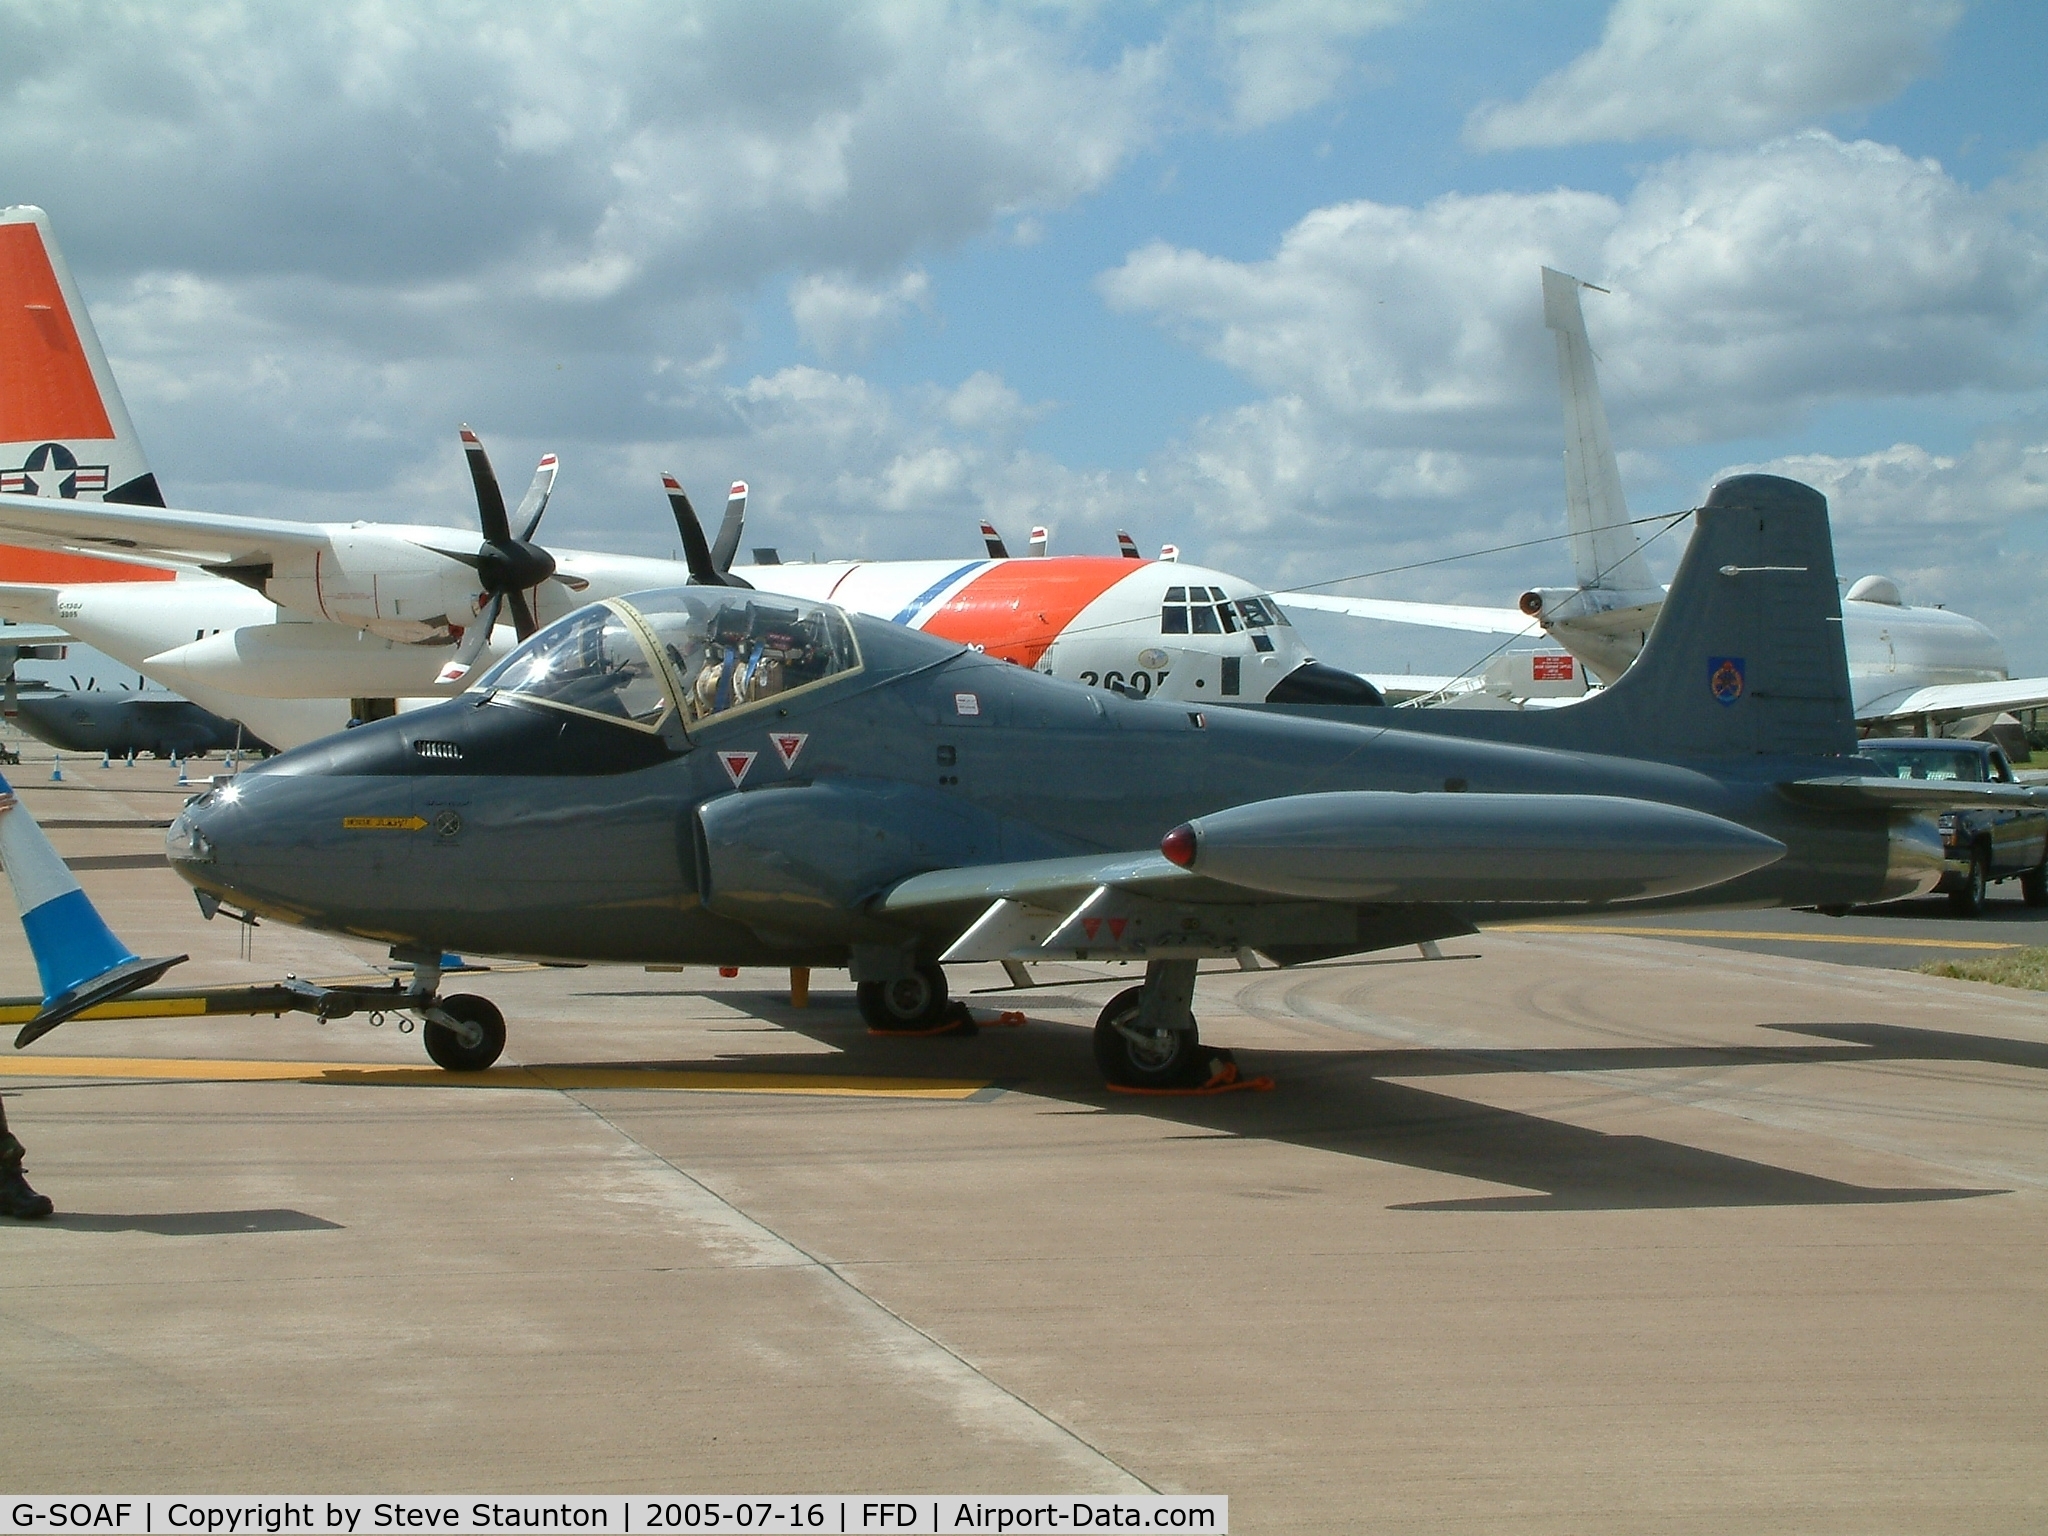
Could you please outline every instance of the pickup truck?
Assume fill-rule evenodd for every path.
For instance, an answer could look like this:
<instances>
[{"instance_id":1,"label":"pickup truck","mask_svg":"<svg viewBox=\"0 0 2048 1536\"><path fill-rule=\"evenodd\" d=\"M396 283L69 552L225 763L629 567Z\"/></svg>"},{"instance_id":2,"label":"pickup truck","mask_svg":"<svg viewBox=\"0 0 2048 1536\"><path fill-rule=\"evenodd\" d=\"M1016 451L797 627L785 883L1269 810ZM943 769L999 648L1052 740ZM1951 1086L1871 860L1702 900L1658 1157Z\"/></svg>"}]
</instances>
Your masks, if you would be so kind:
<instances>
[{"instance_id":1,"label":"pickup truck","mask_svg":"<svg viewBox=\"0 0 2048 1536\"><path fill-rule=\"evenodd\" d=\"M2018 877L2024 902L2031 907L2048 906L2048 809L1964 809L1939 816L1947 868L1938 889L1947 893L1953 910L1960 916L1975 917L1982 913L1989 883ZM2001 748L1991 743L1965 740L1894 738L1862 742L1858 753L1882 775L1902 778L1987 783L2015 783L2015 776Z\"/></svg>"}]
</instances>

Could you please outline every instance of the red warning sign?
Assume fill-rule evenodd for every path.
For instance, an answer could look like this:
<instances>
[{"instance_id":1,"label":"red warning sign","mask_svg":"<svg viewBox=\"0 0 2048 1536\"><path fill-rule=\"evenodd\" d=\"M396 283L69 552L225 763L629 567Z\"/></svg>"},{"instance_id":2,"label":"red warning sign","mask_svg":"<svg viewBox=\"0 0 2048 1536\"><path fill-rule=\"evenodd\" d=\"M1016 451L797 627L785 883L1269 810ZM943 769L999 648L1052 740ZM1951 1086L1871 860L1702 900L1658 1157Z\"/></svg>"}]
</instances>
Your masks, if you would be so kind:
<instances>
[{"instance_id":1,"label":"red warning sign","mask_svg":"<svg viewBox=\"0 0 2048 1536\"><path fill-rule=\"evenodd\" d=\"M719 759L736 789L740 786L758 755L754 752L721 751L718 755Z\"/></svg>"},{"instance_id":2,"label":"red warning sign","mask_svg":"<svg viewBox=\"0 0 2048 1536\"><path fill-rule=\"evenodd\" d=\"M1532 658L1532 677L1534 681L1571 681L1574 676L1574 657L1568 654L1558 655L1539 654Z\"/></svg>"},{"instance_id":3,"label":"red warning sign","mask_svg":"<svg viewBox=\"0 0 2048 1536\"><path fill-rule=\"evenodd\" d=\"M771 745L787 770L793 770L794 764L808 738L807 733L770 733L769 738Z\"/></svg>"}]
</instances>

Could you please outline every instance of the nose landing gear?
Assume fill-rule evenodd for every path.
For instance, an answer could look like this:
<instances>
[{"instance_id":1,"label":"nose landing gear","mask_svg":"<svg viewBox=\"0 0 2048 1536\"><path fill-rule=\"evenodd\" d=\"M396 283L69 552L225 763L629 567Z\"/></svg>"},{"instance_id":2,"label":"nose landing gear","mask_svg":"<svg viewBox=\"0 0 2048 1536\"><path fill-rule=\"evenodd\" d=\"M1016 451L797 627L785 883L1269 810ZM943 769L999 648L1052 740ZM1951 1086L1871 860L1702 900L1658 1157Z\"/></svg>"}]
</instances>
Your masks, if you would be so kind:
<instances>
[{"instance_id":1,"label":"nose landing gear","mask_svg":"<svg viewBox=\"0 0 2048 1536\"><path fill-rule=\"evenodd\" d=\"M507 1036L502 1012L485 997L458 993L423 1009L423 1043L430 1058L443 1069L458 1072L483 1071L493 1064L502 1052Z\"/></svg>"}]
</instances>

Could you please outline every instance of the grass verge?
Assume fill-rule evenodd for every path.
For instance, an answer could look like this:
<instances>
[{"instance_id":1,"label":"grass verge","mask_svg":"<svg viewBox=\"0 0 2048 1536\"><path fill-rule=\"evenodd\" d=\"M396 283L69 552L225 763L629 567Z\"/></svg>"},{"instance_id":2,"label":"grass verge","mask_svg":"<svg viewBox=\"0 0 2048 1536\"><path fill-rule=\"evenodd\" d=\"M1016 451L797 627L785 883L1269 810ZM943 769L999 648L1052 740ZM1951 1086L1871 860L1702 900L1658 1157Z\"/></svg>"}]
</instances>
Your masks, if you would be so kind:
<instances>
[{"instance_id":1,"label":"grass verge","mask_svg":"<svg viewBox=\"0 0 2048 1536\"><path fill-rule=\"evenodd\" d=\"M1955 959L1930 962L1915 968L1922 973L1949 978L1972 980L2025 989L2048 991L2048 947L2024 947L1983 958Z\"/></svg>"}]
</instances>

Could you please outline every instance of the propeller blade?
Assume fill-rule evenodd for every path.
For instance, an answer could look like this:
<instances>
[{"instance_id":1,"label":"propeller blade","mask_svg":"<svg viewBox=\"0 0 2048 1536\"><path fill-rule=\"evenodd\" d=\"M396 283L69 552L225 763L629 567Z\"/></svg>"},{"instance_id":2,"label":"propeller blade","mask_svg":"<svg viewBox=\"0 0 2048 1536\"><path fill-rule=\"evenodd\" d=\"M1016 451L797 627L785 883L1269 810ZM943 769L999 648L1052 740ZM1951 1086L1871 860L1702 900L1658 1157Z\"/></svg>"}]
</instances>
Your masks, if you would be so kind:
<instances>
[{"instance_id":1,"label":"propeller blade","mask_svg":"<svg viewBox=\"0 0 2048 1536\"><path fill-rule=\"evenodd\" d=\"M664 473L663 482L678 529L692 582L702 585L720 585L719 574L714 564L699 521L687 494L673 475Z\"/></svg>"},{"instance_id":2,"label":"propeller blade","mask_svg":"<svg viewBox=\"0 0 2048 1536\"><path fill-rule=\"evenodd\" d=\"M710 552L713 565L722 574L729 572L743 533L745 512L748 498L748 487L744 481L734 481L731 486L722 525Z\"/></svg>"},{"instance_id":3,"label":"propeller blade","mask_svg":"<svg viewBox=\"0 0 2048 1536\"><path fill-rule=\"evenodd\" d=\"M523 523L523 530L519 536L521 542L530 541L545 510L558 468L558 460L554 454L546 454L540 461L535 475L512 520Z\"/></svg>"},{"instance_id":4,"label":"propeller blade","mask_svg":"<svg viewBox=\"0 0 2048 1536\"><path fill-rule=\"evenodd\" d=\"M535 633L538 627L522 589L514 588L505 594L512 608L515 632L522 642Z\"/></svg>"},{"instance_id":5,"label":"propeller blade","mask_svg":"<svg viewBox=\"0 0 2048 1536\"><path fill-rule=\"evenodd\" d=\"M1048 530L1041 526L1030 529L1030 556L1042 558L1048 554L1049 537Z\"/></svg>"},{"instance_id":6,"label":"propeller blade","mask_svg":"<svg viewBox=\"0 0 2048 1536\"><path fill-rule=\"evenodd\" d=\"M467 629L454 657L441 670L435 681L444 685L462 680L474 666L488 644L496 624L503 601L502 594L494 594L484 609Z\"/></svg>"},{"instance_id":7,"label":"propeller blade","mask_svg":"<svg viewBox=\"0 0 2048 1536\"><path fill-rule=\"evenodd\" d=\"M509 523L501 490L487 455L478 437L465 423L460 429L462 443L474 484L483 535L488 542L505 543L510 541Z\"/></svg>"},{"instance_id":8,"label":"propeller blade","mask_svg":"<svg viewBox=\"0 0 2048 1536\"><path fill-rule=\"evenodd\" d=\"M988 556L992 559L1010 559L1005 543L991 521L983 520L980 525Z\"/></svg>"},{"instance_id":9,"label":"propeller blade","mask_svg":"<svg viewBox=\"0 0 2048 1536\"><path fill-rule=\"evenodd\" d=\"M448 549L420 543L421 548L466 565L474 569L481 569L481 557L478 552Z\"/></svg>"},{"instance_id":10,"label":"propeller blade","mask_svg":"<svg viewBox=\"0 0 2048 1536\"><path fill-rule=\"evenodd\" d=\"M1118 529L1116 535L1122 557L1134 561L1142 558L1134 538L1126 530Z\"/></svg>"}]
</instances>

